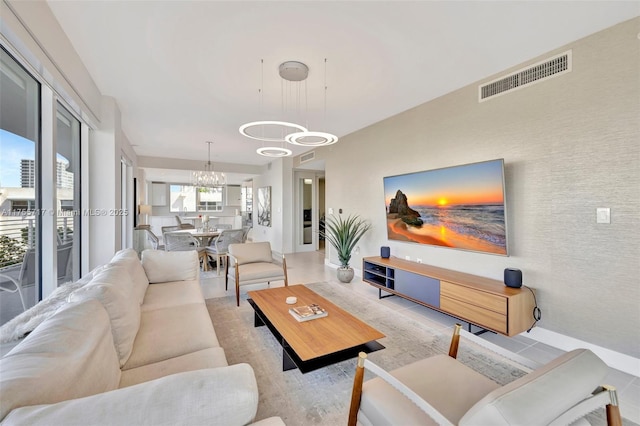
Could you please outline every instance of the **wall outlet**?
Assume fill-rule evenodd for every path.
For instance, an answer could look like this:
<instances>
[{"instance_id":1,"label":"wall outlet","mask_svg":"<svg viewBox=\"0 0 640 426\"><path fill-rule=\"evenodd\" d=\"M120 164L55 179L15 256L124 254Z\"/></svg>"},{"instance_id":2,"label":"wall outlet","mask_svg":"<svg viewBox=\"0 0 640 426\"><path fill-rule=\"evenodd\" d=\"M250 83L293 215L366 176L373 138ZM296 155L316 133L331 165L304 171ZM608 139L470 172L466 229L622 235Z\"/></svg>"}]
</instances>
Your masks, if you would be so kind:
<instances>
[{"instance_id":1,"label":"wall outlet","mask_svg":"<svg viewBox=\"0 0 640 426\"><path fill-rule=\"evenodd\" d=\"M406 260L410 261L410 259L411 261L410 256L405 256L405 260Z\"/></svg>"},{"instance_id":2,"label":"wall outlet","mask_svg":"<svg viewBox=\"0 0 640 426\"><path fill-rule=\"evenodd\" d=\"M422 263L422 259L421 258L417 258L416 261L417 263L421 264Z\"/></svg>"}]
</instances>

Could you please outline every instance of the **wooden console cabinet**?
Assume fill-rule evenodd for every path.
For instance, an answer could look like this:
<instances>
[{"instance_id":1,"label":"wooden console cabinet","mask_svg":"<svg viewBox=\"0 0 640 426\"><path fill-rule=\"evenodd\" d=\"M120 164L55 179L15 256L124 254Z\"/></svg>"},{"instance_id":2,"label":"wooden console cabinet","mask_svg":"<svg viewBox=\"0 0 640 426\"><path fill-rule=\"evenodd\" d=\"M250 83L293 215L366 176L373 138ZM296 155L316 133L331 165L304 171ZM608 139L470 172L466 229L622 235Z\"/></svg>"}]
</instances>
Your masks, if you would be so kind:
<instances>
[{"instance_id":1,"label":"wooden console cabinet","mask_svg":"<svg viewBox=\"0 0 640 426\"><path fill-rule=\"evenodd\" d=\"M395 258L365 257L363 261L363 281L383 291L405 298L414 302L458 318L476 326L508 336L513 336L527 330L534 324L533 311L535 304L533 293L527 287L513 288L505 286L503 282L487 278Z\"/></svg>"}]
</instances>

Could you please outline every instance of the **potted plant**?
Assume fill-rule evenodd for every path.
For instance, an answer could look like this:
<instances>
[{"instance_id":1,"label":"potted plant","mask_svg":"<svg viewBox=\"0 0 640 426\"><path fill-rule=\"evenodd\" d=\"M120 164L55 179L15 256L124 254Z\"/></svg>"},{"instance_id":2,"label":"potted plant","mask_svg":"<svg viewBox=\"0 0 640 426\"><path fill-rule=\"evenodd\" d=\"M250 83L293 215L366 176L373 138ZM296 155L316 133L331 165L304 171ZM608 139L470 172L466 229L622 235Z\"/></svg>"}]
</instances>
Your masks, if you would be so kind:
<instances>
[{"instance_id":1,"label":"potted plant","mask_svg":"<svg viewBox=\"0 0 640 426\"><path fill-rule=\"evenodd\" d=\"M354 273L353 269L349 265L352 252L363 235L371 228L371 224L362 219L357 215L351 215L344 219L340 216L331 216L326 221L324 229L319 231L321 237L323 237L337 250L340 266L337 271L337 277L341 282L348 283L353 279Z\"/></svg>"}]
</instances>

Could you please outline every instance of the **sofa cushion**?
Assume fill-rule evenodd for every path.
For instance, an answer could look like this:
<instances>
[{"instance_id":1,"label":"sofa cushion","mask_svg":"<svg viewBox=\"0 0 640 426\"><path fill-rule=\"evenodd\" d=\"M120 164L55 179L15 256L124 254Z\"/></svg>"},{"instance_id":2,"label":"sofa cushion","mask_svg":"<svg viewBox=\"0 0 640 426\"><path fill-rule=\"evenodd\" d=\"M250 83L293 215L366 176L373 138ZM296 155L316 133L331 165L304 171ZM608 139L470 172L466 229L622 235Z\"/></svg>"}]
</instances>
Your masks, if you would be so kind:
<instances>
[{"instance_id":1,"label":"sofa cushion","mask_svg":"<svg viewBox=\"0 0 640 426\"><path fill-rule=\"evenodd\" d=\"M158 250L144 250L142 253L142 264L150 283L160 283L176 281L193 280L199 280L199 263L198 254L195 250L189 251L177 251L169 252Z\"/></svg>"},{"instance_id":2,"label":"sofa cushion","mask_svg":"<svg viewBox=\"0 0 640 426\"><path fill-rule=\"evenodd\" d=\"M123 366L123 370L161 361L204 349L220 346L217 339L208 311L203 302L147 311L142 311L139 331L136 337L133 350L127 363Z\"/></svg>"},{"instance_id":3,"label":"sofa cushion","mask_svg":"<svg viewBox=\"0 0 640 426\"><path fill-rule=\"evenodd\" d=\"M123 371L121 377L119 387L125 387L134 385L181 372L199 370L199 369L223 367L228 365L224 351L221 347L214 347L186 354L181 356Z\"/></svg>"},{"instance_id":4,"label":"sofa cushion","mask_svg":"<svg viewBox=\"0 0 640 426\"><path fill-rule=\"evenodd\" d=\"M61 425L168 425L204 425L215 426L244 425L250 423L256 415L258 400L258 391L253 369L247 364L237 364L232 366L180 373L137 385L100 394L50 405L42 405L20 408L12 411L5 420L8 424L56 426Z\"/></svg>"},{"instance_id":5,"label":"sofa cushion","mask_svg":"<svg viewBox=\"0 0 640 426\"><path fill-rule=\"evenodd\" d=\"M121 366L125 364L131 354L134 341L140 325L140 306L137 299L126 295L122 287L119 287L113 284L106 284L110 281L105 277L108 273L110 278L113 278L114 274L119 274L122 268L108 268L101 272L87 285L73 292L69 297L69 301L82 301L95 299L102 303L108 314L110 319L112 332L116 350Z\"/></svg>"},{"instance_id":6,"label":"sofa cushion","mask_svg":"<svg viewBox=\"0 0 640 426\"><path fill-rule=\"evenodd\" d=\"M257 282L262 280L267 281L271 281L284 280L285 276L284 271L282 266L274 263L268 263L260 262L258 263L248 263L239 265L239 273L241 282L250 282L252 281ZM235 268L229 268L229 276L235 279Z\"/></svg>"},{"instance_id":7,"label":"sofa cushion","mask_svg":"<svg viewBox=\"0 0 640 426\"><path fill-rule=\"evenodd\" d=\"M178 305L197 303L201 303L204 299L199 281L180 281L163 283L159 283L149 286L145 296L144 302L141 308L144 311L165 308Z\"/></svg>"},{"instance_id":8,"label":"sofa cushion","mask_svg":"<svg viewBox=\"0 0 640 426\"><path fill-rule=\"evenodd\" d=\"M591 394L601 384L608 371L607 365L592 352L586 349L576 349L561 356L542 367L488 394L471 408L460 421L461 425L491 424L496 425L530 424L533 418L536 424L548 424L561 414Z\"/></svg>"},{"instance_id":9,"label":"sofa cushion","mask_svg":"<svg viewBox=\"0 0 640 426\"><path fill-rule=\"evenodd\" d=\"M111 265L120 265L127 269L131 279L132 289L137 297L140 305L141 303L142 305L149 282L144 269L135 250L131 249L124 249L115 254L111 261Z\"/></svg>"},{"instance_id":10,"label":"sofa cushion","mask_svg":"<svg viewBox=\"0 0 640 426\"><path fill-rule=\"evenodd\" d=\"M104 392L117 388L121 375L118 358L114 346L109 317L103 306L96 299L84 302L67 304L36 329L22 342L0 360L0 387L2 394L0 401L0 421L13 408L37 404L47 404Z\"/></svg>"},{"instance_id":11,"label":"sofa cushion","mask_svg":"<svg viewBox=\"0 0 640 426\"><path fill-rule=\"evenodd\" d=\"M451 357L447 355L437 355L413 363L392 371L390 373L420 396L454 424L458 424L459 420L471 406L492 390L497 389L499 385ZM376 378L364 382L359 417L363 424L418 425L433 425L438 424L407 398L381 378Z\"/></svg>"}]
</instances>

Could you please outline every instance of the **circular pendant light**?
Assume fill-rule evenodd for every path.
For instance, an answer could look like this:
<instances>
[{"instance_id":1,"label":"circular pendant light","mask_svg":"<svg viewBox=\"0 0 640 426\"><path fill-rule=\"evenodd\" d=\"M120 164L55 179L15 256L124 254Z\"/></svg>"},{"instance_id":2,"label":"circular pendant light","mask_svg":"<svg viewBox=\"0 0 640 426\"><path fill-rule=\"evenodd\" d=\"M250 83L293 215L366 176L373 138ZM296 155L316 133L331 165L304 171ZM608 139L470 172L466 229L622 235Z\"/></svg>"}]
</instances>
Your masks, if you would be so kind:
<instances>
[{"instance_id":1,"label":"circular pendant light","mask_svg":"<svg viewBox=\"0 0 640 426\"><path fill-rule=\"evenodd\" d=\"M287 135L298 132L307 132L308 130L303 126L293 123L282 121L275 121L267 120L263 121L257 121L244 124L239 129L240 134L251 139L267 142L283 142L285 141L284 137L277 138L261 136L248 133L250 128L259 127L264 131L265 126L270 126L275 128L286 129L296 129L292 132L291 130L287 132L281 132L279 133Z\"/></svg>"},{"instance_id":2,"label":"circular pendant light","mask_svg":"<svg viewBox=\"0 0 640 426\"><path fill-rule=\"evenodd\" d=\"M284 157L292 155L292 151L288 149L284 148L276 147L261 147L255 151L260 155L268 157Z\"/></svg>"},{"instance_id":3,"label":"circular pendant light","mask_svg":"<svg viewBox=\"0 0 640 426\"><path fill-rule=\"evenodd\" d=\"M291 133L285 137L286 142L290 143L294 145L312 147L332 145L338 141L338 137L332 134L324 132L310 131L303 131L301 132ZM309 140L305 140L306 137Z\"/></svg>"}]
</instances>

